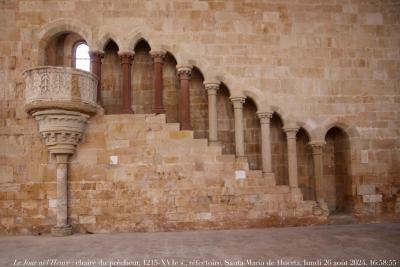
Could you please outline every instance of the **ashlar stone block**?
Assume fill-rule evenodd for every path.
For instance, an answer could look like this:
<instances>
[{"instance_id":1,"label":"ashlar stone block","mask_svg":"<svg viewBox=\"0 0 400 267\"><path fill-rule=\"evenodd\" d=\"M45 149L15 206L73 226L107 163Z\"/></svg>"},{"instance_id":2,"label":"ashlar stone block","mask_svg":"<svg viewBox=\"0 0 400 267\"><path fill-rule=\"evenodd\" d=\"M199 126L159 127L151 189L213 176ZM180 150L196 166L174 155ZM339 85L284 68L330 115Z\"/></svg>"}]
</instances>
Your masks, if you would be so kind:
<instances>
[{"instance_id":1,"label":"ashlar stone block","mask_svg":"<svg viewBox=\"0 0 400 267\"><path fill-rule=\"evenodd\" d=\"M81 215L83 216L79 216L79 223L82 224L95 224L96 222L96 218L95 216L85 215Z\"/></svg>"},{"instance_id":2,"label":"ashlar stone block","mask_svg":"<svg viewBox=\"0 0 400 267\"><path fill-rule=\"evenodd\" d=\"M6 183L13 182L13 168L10 166L0 166L0 183Z\"/></svg>"},{"instance_id":3,"label":"ashlar stone block","mask_svg":"<svg viewBox=\"0 0 400 267\"><path fill-rule=\"evenodd\" d=\"M358 185L357 188L357 194L360 195L371 195L375 194L375 185Z\"/></svg>"},{"instance_id":4,"label":"ashlar stone block","mask_svg":"<svg viewBox=\"0 0 400 267\"><path fill-rule=\"evenodd\" d=\"M382 202L382 194L374 194L372 195L363 195L363 202L366 203L378 203Z\"/></svg>"}]
</instances>

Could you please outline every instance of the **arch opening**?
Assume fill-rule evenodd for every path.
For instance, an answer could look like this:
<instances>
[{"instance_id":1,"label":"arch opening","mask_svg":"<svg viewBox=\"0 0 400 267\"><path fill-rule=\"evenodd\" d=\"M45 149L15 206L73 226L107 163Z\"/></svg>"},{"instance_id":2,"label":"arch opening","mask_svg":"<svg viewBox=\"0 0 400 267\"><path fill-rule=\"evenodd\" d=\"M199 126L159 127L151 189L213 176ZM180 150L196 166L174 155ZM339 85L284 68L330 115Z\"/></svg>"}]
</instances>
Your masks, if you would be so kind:
<instances>
[{"instance_id":1,"label":"arch opening","mask_svg":"<svg viewBox=\"0 0 400 267\"><path fill-rule=\"evenodd\" d=\"M252 170L262 170L261 140L261 126L260 121L257 115L257 108L256 104L252 98L247 97L245 102L243 106L244 133L244 137L245 155L247 156L249 164L249 168Z\"/></svg>"},{"instance_id":2,"label":"arch opening","mask_svg":"<svg viewBox=\"0 0 400 267\"><path fill-rule=\"evenodd\" d=\"M104 49L104 57L102 61L101 76L101 90L103 107L105 111L105 114L116 114L121 113L122 109L122 69L120 59L118 54L119 48L117 44L112 40L110 39L106 45Z\"/></svg>"},{"instance_id":3,"label":"arch opening","mask_svg":"<svg viewBox=\"0 0 400 267\"><path fill-rule=\"evenodd\" d=\"M321 182L321 195L327 203L330 211L333 213L338 212L348 212L352 210L353 203L352 196L351 164L350 144L348 134L340 128L335 126L328 130L325 137L326 144L324 147L324 152L323 156L324 164L323 168L324 178Z\"/></svg>"},{"instance_id":4,"label":"arch opening","mask_svg":"<svg viewBox=\"0 0 400 267\"><path fill-rule=\"evenodd\" d=\"M87 71L89 72L90 70L90 60L89 49L88 45L85 42L79 41L73 45L73 58L72 63L75 68Z\"/></svg>"},{"instance_id":5,"label":"arch opening","mask_svg":"<svg viewBox=\"0 0 400 267\"><path fill-rule=\"evenodd\" d=\"M81 44L87 45L86 39L85 41L82 36L74 32L61 32L53 35L45 45L44 52L44 65L57 66L71 67L75 67L75 51L77 47Z\"/></svg>"},{"instance_id":6,"label":"arch opening","mask_svg":"<svg viewBox=\"0 0 400 267\"><path fill-rule=\"evenodd\" d=\"M131 70L131 75L132 101L131 101L133 108L134 112L138 114L148 114L152 113L154 101L154 88L153 84L154 80L153 67L153 60L149 52L150 52L151 48L147 41L141 39L136 45L134 50L135 54Z\"/></svg>"},{"instance_id":7,"label":"arch opening","mask_svg":"<svg viewBox=\"0 0 400 267\"><path fill-rule=\"evenodd\" d=\"M204 83L204 78L201 72L197 67L193 67L191 75L189 88L190 92L190 116L191 124L193 128L195 138L208 138L208 99L207 92L204 88L203 81Z\"/></svg>"},{"instance_id":8,"label":"arch opening","mask_svg":"<svg viewBox=\"0 0 400 267\"><path fill-rule=\"evenodd\" d=\"M177 71L176 66L177 66L177 62L175 58L171 53L167 52L164 59L163 72L163 81L164 89L163 94L165 113L166 111L166 121L169 123L179 123L178 113L178 109L179 97L178 93L179 83L177 75Z\"/></svg>"},{"instance_id":9,"label":"arch opening","mask_svg":"<svg viewBox=\"0 0 400 267\"><path fill-rule=\"evenodd\" d=\"M304 128L300 128L296 136L297 153L298 173L298 180L299 186L302 192L304 200L315 200L315 180L313 162L312 148L309 144L310 138L307 132Z\"/></svg>"},{"instance_id":10,"label":"arch opening","mask_svg":"<svg viewBox=\"0 0 400 267\"><path fill-rule=\"evenodd\" d=\"M283 129L283 122L280 115L275 112L271 119L271 143L272 165L272 169L275 174L277 185L289 185L288 172L288 161L287 146L287 142L286 135Z\"/></svg>"},{"instance_id":11,"label":"arch opening","mask_svg":"<svg viewBox=\"0 0 400 267\"><path fill-rule=\"evenodd\" d=\"M235 140L233 107L230 100L230 95L228 87L222 82L218 91L217 92L217 115L218 123L217 121L218 129L218 139L222 146L222 154L235 154Z\"/></svg>"}]
</instances>

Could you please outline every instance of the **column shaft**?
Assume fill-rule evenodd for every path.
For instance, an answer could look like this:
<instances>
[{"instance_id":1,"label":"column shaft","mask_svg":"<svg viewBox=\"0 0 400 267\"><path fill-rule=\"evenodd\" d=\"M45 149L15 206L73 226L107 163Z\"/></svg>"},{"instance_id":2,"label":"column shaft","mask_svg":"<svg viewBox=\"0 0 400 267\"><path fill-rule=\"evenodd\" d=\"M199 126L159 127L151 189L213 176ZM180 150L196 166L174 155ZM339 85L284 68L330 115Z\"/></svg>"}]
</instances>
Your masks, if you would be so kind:
<instances>
[{"instance_id":1,"label":"column shaft","mask_svg":"<svg viewBox=\"0 0 400 267\"><path fill-rule=\"evenodd\" d=\"M123 75L123 80L122 85L123 83L122 98L122 112L125 113L133 113L131 105L131 68L133 56L133 53L124 53L120 55L122 67Z\"/></svg>"},{"instance_id":2,"label":"column shaft","mask_svg":"<svg viewBox=\"0 0 400 267\"><path fill-rule=\"evenodd\" d=\"M180 122L181 130L192 130L191 124L190 121L190 98L189 85L189 81L191 74L191 67L185 66L181 66L179 67L178 68L178 73L180 81L179 105L179 118Z\"/></svg>"},{"instance_id":3,"label":"column shaft","mask_svg":"<svg viewBox=\"0 0 400 267\"><path fill-rule=\"evenodd\" d=\"M316 200L319 201L323 198L321 194L322 190L321 185L323 177L323 146L326 142L311 142L310 144L312 147L313 161L314 169L315 187L314 191Z\"/></svg>"},{"instance_id":4,"label":"column shaft","mask_svg":"<svg viewBox=\"0 0 400 267\"><path fill-rule=\"evenodd\" d=\"M157 114L161 114L166 112L165 111L163 100L163 66L165 54L165 52L161 51L156 51L151 53L153 57L154 65L154 103L153 112Z\"/></svg>"},{"instance_id":5,"label":"column shaft","mask_svg":"<svg viewBox=\"0 0 400 267\"><path fill-rule=\"evenodd\" d=\"M298 177L297 154L296 141L296 137L297 131L300 129L297 127L293 127L291 128L284 128L287 137L288 157L288 162L289 180L289 184L291 188L297 188L298 186Z\"/></svg>"},{"instance_id":6,"label":"column shaft","mask_svg":"<svg viewBox=\"0 0 400 267\"><path fill-rule=\"evenodd\" d=\"M64 154L56 154L57 164L57 193L57 226L60 227L67 226L68 224L68 187L67 180L68 174L67 163L68 155Z\"/></svg>"},{"instance_id":7,"label":"column shaft","mask_svg":"<svg viewBox=\"0 0 400 267\"><path fill-rule=\"evenodd\" d=\"M261 138L262 158L262 162L263 172L266 173L271 173L272 171L272 157L271 148L270 127L270 120L272 116L272 112L260 112L258 113L257 113L260 119L261 127Z\"/></svg>"},{"instance_id":8,"label":"column shaft","mask_svg":"<svg viewBox=\"0 0 400 267\"><path fill-rule=\"evenodd\" d=\"M235 133L235 140L236 156L241 157L245 156L244 149L244 137L243 116L243 103L245 102L245 98L243 97L231 97L231 100L233 104L234 110Z\"/></svg>"},{"instance_id":9,"label":"column shaft","mask_svg":"<svg viewBox=\"0 0 400 267\"><path fill-rule=\"evenodd\" d=\"M215 143L213 144L218 143L218 125L217 120L218 122L217 113L217 91L219 88L219 83L210 82L205 82L204 84L208 94L208 105L209 127L209 140L210 144Z\"/></svg>"},{"instance_id":10,"label":"column shaft","mask_svg":"<svg viewBox=\"0 0 400 267\"><path fill-rule=\"evenodd\" d=\"M102 103L101 92L101 64L102 64L101 60L103 56L103 53L96 51L92 51L91 53L90 51L91 68L91 72L97 76L98 77L97 94L97 103L101 104Z\"/></svg>"}]
</instances>

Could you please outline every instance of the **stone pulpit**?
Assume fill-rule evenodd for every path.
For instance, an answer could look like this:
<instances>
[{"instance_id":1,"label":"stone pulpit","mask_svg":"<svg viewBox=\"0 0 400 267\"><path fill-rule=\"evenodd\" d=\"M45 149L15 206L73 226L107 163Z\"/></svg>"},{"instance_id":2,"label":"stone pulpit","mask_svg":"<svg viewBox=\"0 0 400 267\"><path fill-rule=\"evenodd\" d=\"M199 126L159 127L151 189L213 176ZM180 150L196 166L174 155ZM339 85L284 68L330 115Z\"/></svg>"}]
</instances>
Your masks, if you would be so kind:
<instances>
[{"instance_id":1,"label":"stone pulpit","mask_svg":"<svg viewBox=\"0 0 400 267\"><path fill-rule=\"evenodd\" d=\"M96 99L97 95L96 91L98 81L95 75L88 72L72 68L66 67L43 66L26 70L23 74L25 79L26 86L25 95L25 110L37 120L40 134L50 153L54 155L57 163L57 223L52 229L52 234L56 236L63 236L72 234L72 227L68 223L68 162L69 156L74 154L78 144L82 139L86 125L90 116L95 114L97 109Z\"/></svg>"}]
</instances>

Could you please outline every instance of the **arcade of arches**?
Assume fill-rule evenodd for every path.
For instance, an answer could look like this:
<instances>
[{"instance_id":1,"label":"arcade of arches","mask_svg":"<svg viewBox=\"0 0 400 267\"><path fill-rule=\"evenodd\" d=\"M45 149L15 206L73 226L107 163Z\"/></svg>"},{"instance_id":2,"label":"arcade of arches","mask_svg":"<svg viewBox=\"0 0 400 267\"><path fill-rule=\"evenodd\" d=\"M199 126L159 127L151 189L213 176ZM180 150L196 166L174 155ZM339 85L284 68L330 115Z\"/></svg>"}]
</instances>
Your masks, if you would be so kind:
<instances>
[{"instance_id":1,"label":"arcade of arches","mask_svg":"<svg viewBox=\"0 0 400 267\"><path fill-rule=\"evenodd\" d=\"M98 101L104 109L105 114L119 114L127 112L123 99L126 95L130 95L128 102L128 113L144 114L159 113L165 113L167 123L180 123L180 83L179 68L173 55L167 52L156 52L152 54L150 45L143 39L137 43L130 57L130 83L127 87L131 92L124 95L124 82L127 78L123 76L122 59L125 55L120 55L118 45L111 38L105 45L103 53L92 53L92 62L100 72L96 73L101 79L99 87ZM194 67L189 70L189 109L181 112L189 113L190 120L188 129L193 129L195 138L209 138L210 142L220 142L224 154L235 154L235 126L233 106L231 102L229 90L224 83L218 84L212 84L205 88L204 77L198 68ZM351 200L351 187L350 162L349 155L350 151L348 137L340 128L333 128L327 133L324 163L324 177L321 188L321 193L328 202L330 211L350 209L350 205L344 205ZM263 163L261 149L261 129L260 116L262 121L266 121L265 115L257 116L257 107L253 100L247 97L242 104L243 128L243 152L237 156L246 156L250 170L261 170ZM274 173L277 185L289 185L288 150L288 144L283 121L277 113L272 113L270 121L270 148L271 166L262 170ZM316 200L313 151L307 131L299 127L296 131L297 168L298 184L305 200ZM75 43L84 39L76 33L64 33L53 38L46 48L46 64L57 66L74 66L72 55ZM212 119L216 119L217 131L217 136L209 136L209 112L207 92L211 95L216 93L215 105L216 113ZM161 86L161 93L156 95L157 86ZM157 63L161 65L161 71L156 69ZM347 202L343 201L345 195L350 198ZM96 62L93 57L99 57Z\"/></svg>"},{"instance_id":2,"label":"arcade of arches","mask_svg":"<svg viewBox=\"0 0 400 267\"><path fill-rule=\"evenodd\" d=\"M256 183L262 191L267 190L268 194L252 193L255 198L266 198L267 202L263 204L276 203L271 207L280 213L294 203L300 213L294 215L300 222L305 219L314 222L323 220L329 212L351 212L353 203L353 196L350 169L350 151L349 138L343 130L337 127L332 128L326 133L325 141L311 142L308 132L303 128L291 123L285 123L279 113L270 111L261 111L252 98L231 96L228 85L222 82L205 81L201 70L195 66L179 66L173 54L166 51L153 51L145 38L138 41L133 51L120 52L119 45L110 38L104 46L103 51L90 51L91 70L99 80L96 90L98 108L102 107L104 115L98 115L97 121L106 121L107 135L113 133L122 138L131 138L130 134L137 135L134 130L129 131L129 127L136 128L135 121L140 115L165 114L163 125L179 125L180 134L193 131L193 140L207 140L208 147L218 149L224 163L222 173L227 169L226 162L233 164L236 179L240 178L236 173L246 169L249 183ZM120 222L111 227L107 226L108 221L101 223L104 211L97 216L91 214L83 215L68 215L57 207L57 220L64 221L51 230L54 235L66 235L72 233L70 223L78 231L113 231L183 229L187 226L178 225L168 226L172 222L154 222L154 218L144 224L130 221L125 226ZM75 67L74 50L78 44L86 43L82 36L72 32L63 32L54 35L45 47L45 64L50 66L67 67ZM200 222L195 219L184 219L190 228L225 228L249 225L266 225L258 220L252 221L247 212L242 223L231 226L224 219L204 225L204 220L209 220L213 204L204 204L216 196L218 205L231 202L235 193L214 196L209 196L204 200L195 200L195 205L189 209L199 210ZM97 122L90 122L86 142L88 146L96 148L95 139L104 137L92 135L90 129ZM208 162L195 161L195 171L201 171L208 167L214 172L215 167ZM118 143L112 153L121 152L126 155L136 154L130 148L122 149ZM81 165L72 161L69 168L71 177L75 177ZM190 151L199 149L198 158L209 157L203 154L204 147L197 147L190 143L189 147ZM80 199L80 203L87 197L75 195L80 191L71 190L71 199ZM97 165L98 170L91 168L85 171L85 176L100 172L102 168ZM217 180L213 182L206 180L206 183L221 183L223 189L233 190L226 186L227 181ZM97 189L97 185L91 189L97 195L107 191ZM86 206L70 204L72 212L76 208L84 209ZM131 174L118 172L118 181ZM250 200L254 204L262 215L266 210ZM254 185L249 184L243 190L251 192ZM110 127L118 127L118 132L110 131ZM102 197L95 197L92 201L102 201ZM175 162L174 157L169 157L167 162ZM277 224L266 219L267 225ZM126 201L114 195L120 203ZM78 150L76 162L81 156ZM286 201L281 196L290 200L283 206ZM154 127L145 123L144 127ZM85 182L84 187L92 187ZM182 208L183 213L191 214ZM150 178L145 174L142 178ZM176 149L181 145L177 142ZM275 201L273 196L279 196ZM131 139L131 143L138 143ZM166 216L160 212L159 216ZM245 198L249 196L246 191Z\"/></svg>"},{"instance_id":3,"label":"arcade of arches","mask_svg":"<svg viewBox=\"0 0 400 267\"><path fill-rule=\"evenodd\" d=\"M257 114L257 107L254 101L249 97L241 99L231 99L228 87L223 83L206 83L200 69L195 67L177 66L176 60L172 54L166 51L153 51L144 38L137 42L133 52L119 53L118 44L110 38L104 47L104 52L91 52L92 68L100 79L98 90L98 102L104 109L104 114L116 114L133 113L138 114L165 113L167 123L181 123L182 130L193 130L195 138L208 138L210 143L221 144L223 153L247 157L249 170L262 170L274 174L277 185L289 185L293 187L300 187L304 200L316 200L316 179L314 171L313 148L306 130L300 127L286 128L278 113ZM320 193L327 202L330 212L351 210L351 197L350 152L348 136L339 128L335 127L327 132L323 160L323 175L320 179ZM73 55L74 44L84 39L76 33L64 33L53 38L46 48L46 64L57 66L74 66ZM268 150L270 162L266 162L263 169L262 140L261 123L266 124L270 127L270 142ZM243 119L242 126L242 144L235 143L235 130L234 107L237 103ZM296 155L297 169L290 174L289 168L288 145L293 137L295 146L289 152ZM180 92L185 79L190 80L187 85L188 96ZM209 102L212 98L215 111L211 118ZM217 128L216 135L209 132L209 125ZM294 176L291 185L290 175ZM215 120L214 125L208 120ZM128 71L124 72L126 66Z\"/></svg>"}]
</instances>

